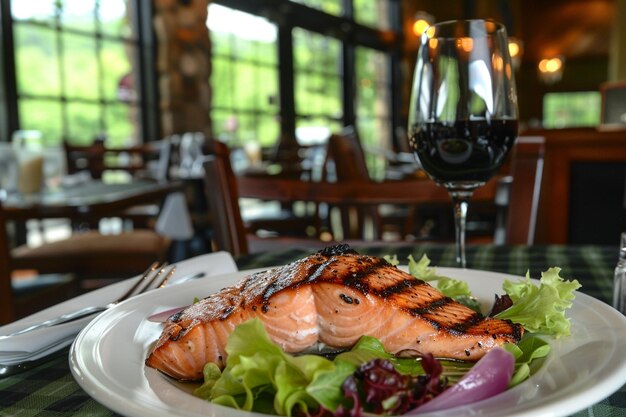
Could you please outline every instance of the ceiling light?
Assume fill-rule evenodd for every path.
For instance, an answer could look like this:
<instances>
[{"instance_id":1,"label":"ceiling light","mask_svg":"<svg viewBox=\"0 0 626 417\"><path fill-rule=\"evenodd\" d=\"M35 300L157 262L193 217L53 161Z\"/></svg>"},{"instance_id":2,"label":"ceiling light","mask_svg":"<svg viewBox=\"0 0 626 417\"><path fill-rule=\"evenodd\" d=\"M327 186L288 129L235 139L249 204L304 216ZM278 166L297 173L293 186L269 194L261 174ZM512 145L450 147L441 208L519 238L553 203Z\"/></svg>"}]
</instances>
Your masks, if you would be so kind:
<instances>
[{"instance_id":1,"label":"ceiling light","mask_svg":"<svg viewBox=\"0 0 626 417\"><path fill-rule=\"evenodd\" d=\"M515 37L509 37L508 44L509 54L511 58L512 64L514 69L518 69L520 66L523 53L523 42Z\"/></svg>"},{"instance_id":2,"label":"ceiling light","mask_svg":"<svg viewBox=\"0 0 626 417\"><path fill-rule=\"evenodd\" d=\"M552 84L559 81L562 77L563 73L564 62L564 58L560 56L555 57L542 59L538 64L539 78L544 82L548 84Z\"/></svg>"}]
</instances>

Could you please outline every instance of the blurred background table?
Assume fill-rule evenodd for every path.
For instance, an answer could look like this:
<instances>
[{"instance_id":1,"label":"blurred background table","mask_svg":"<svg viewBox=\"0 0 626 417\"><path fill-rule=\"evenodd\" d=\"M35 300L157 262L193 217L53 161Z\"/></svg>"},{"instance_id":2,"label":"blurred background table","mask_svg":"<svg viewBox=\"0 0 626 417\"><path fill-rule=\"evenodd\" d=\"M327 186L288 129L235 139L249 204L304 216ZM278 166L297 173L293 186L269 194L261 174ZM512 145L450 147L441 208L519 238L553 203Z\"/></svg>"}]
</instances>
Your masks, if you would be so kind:
<instances>
[{"instance_id":1,"label":"blurred background table","mask_svg":"<svg viewBox=\"0 0 626 417\"><path fill-rule=\"evenodd\" d=\"M44 307L51 302L59 302L73 287L66 277L60 277L58 282L51 280L49 287L58 287L53 294L50 288L36 288L41 294L26 294L26 299L18 300L12 281L15 271L33 270L41 274L75 274L77 279L86 274L126 278L138 273L155 260L165 260L169 246L169 239L159 235L150 228L137 228L122 235L102 234L97 230L97 222L102 218L130 215L126 210L146 204L156 204L156 216L161 203L169 195L181 189L181 184L174 182L158 182L151 180L132 180L121 183L106 183L99 180L91 180L69 187L53 189L27 195L11 194L0 202L0 257L7 260L0 264L0 323L4 323ZM66 219L72 224L70 236L33 246L26 245L26 221L36 219ZM92 230L84 231L83 223L91 227L96 225ZM34 278L35 287L41 287Z\"/></svg>"},{"instance_id":2,"label":"blurred background table","mask_svg":"<svg viewBox=\"0 0 626 417\"><path fill-rule=\"evenodd\" d=\"M528 269L533 277L552 266L562 267L562 277L579 279L582 286L580 291L608 303L612 295L612 276L618 253L618 246L564 246L560 245L540 246L504 246L482 245L468 247L468 268L493 271L519 276L525 274ZM104 416L113 416L117 414L98 403L80 388L71 375L65 350L36 368L20 374L0 380L0 414L7 415ZM356 247L362 253L377 255L396 254L401 262L411 253L415 258L427 253L434 266L455 266L455 246L448 244L394 245L384 246ZM310 253L309 249L294 248L286 250L243 256L236 259L240 270L279 265L298 259ZM615 393L591 407L576 413L576 417L592 415L598 417L626 415L626 386Z\"/></svg>"},{"instance_id":3,"label":"blurred background table","mask_svg":"<svg viewBox=\"0 0 626 417\"><path fill-rule=\"evenodd\" d=\"M13 194L2 201L2 208L4 212L4 217L8 220L34 218L50 218L63 217L80 219L89 216L110 216L134 205L161 199L170 193L181 189L180 184L175 182L158 182L151 180L134 180L129 181L108 183L98 180L92 180L73 186L59 188L28 195Z\"/></svg>"}]
</instances>

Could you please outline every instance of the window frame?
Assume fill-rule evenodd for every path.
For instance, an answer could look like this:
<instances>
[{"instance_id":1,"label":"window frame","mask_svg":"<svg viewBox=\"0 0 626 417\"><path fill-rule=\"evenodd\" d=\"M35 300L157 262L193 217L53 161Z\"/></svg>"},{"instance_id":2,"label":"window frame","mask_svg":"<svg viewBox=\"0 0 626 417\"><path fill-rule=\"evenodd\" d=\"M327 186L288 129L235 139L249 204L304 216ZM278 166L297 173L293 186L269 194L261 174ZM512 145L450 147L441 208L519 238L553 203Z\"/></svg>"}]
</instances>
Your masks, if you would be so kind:
<instances>
[{"instance_id":1,"label":"window frame","mask_svg":"<svg viewBox=\"0 0 626 417\"><path fill-rule=\"evenodd\" d=\"M393 145L397 146L396 128L401 126L402 117L400 112L402 99L399 87L402 85L401 76L402 41L401 30L401 9L399 0L387 0L389 4L390 30L380 30L357 23L354 19L353 0L343 0L344 15L338 16L288 0L213 0L214 3L251 14L265 17L278 27L278 60L281 133L295 138L296 122L293 37L292 30L296 27L338 39L342 44L343 71L342 76L342 96L343 115L342 122L344 126L356 125L356 86L354 82L355 70L355 46L364 46L389 54L389 73L391 77L390 108L391 120L389 132Z\"/></svg>"},{"instance_id":2,"label":"window frame","mask_svg":"<svg viewBox=\"0 0 626 417\"><path fill-rule=\"evenodd\" d=\"M158 101L157 77L155 62L155 35L152 27L153 9L152 2L147 2L140 0L129 0L129 4L133 9L131 25L135 28L136 38L133 42L136 46L137 55L136 60L137 65L136 72L140 76L136 88L139 98L137 105L141 115L138 126L138 140L142 142L160 139L160 122L157 109ZM18 92L15 53L15 24L39 25L35 22L20 22L14 20L11 11L11 0L0 0L0 64L1 68L0 73L0 141L10 142L14 132L21 130L19 109L21 96ZM120 37L95 32L92 38L96 43L114 39L124 42L129 41ZM68 102L84 103L83 99L67 98L64 91L57 97L50 97L54 101L66 106ZM85 35L84 30L69 28L61 28L54 26L55 36L60 36L65 33ZM28 99L48 97L23 94L23 98ZM100 105L107 100L99 97L91 101ZM45 28L50 25L40 24ZM62 141L68 139L61 136ZM101 71L98 76L102 77Z\"/></svg>"},{"instance_id":3,"label":"window frame","mask_svg":"<svg viewBox=\"0 0 626 417\"><path fill-rule=\"evenodd\" d=\"M237 147L254 138L263 146L263 138L266 142L279 137L280 124L277 120L280 108L278 95L279 71L277 56L278 27L272 22L267 22L275 28L276 43L266 43L271 49L272 59L267 58L270 54L270 50L263 50L264 54L259 54L259 48L264 48L261 41L249 39L238 39L236 35L228 33L220 33L224 37L218 41L218 36L214 36L211 40L212 45L211 56L211 74L209 82L212 93L217 90L221 92L228 91L229 101L223 102L223 96L213 94L211 98L211 121L214 137L229 142L229 146ZM268 99L267 107L263 107L258 100L267 85L260 87L259 78L262 72L271 73L272 81L276 88L270 90L275 94L263 96ZM225 133L223 128L216 128L220 123L226 121L225 114L232 116L237 123L237 132L231 131ZM251 83L242 83L237 70L245 66L250 71L243 71L249 74L255 80ZM224 75L221 71L216 79L217 68L226 64L229 68L228 74L229 84L225 85L219 75ZM277 130L271 138L264 138L259 133L260 128L267 128L269 124L273 124L271 130ZM238 96L242 94L242 90L248 90L255 99L247 102L241 100ZM239 51L241 47L254 49L253 55L248 56L240 56ZM211 5L223 7L216 3L210 3L209 8L209 20L211 17ZM252 119L253 129L246 130L241 127L249 127ZM217 43L222 47L214 47ZM240 13L240 10L230 9ZM272 123L267 123L271 120L276 120Z\"/></svg>"}]
</instances>

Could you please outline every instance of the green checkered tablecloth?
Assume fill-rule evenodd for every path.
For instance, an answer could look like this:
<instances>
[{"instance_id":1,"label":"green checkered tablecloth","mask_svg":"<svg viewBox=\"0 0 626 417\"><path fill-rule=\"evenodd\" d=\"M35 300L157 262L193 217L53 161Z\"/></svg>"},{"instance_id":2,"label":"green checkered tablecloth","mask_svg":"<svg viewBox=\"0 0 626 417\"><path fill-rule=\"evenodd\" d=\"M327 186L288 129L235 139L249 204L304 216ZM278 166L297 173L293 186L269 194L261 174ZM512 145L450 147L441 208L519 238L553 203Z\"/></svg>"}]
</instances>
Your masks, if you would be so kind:
<instances>
[{"instance_id":1,"label":"green checkered tablecloth","mask_svg":"<svg viewBox=\"0 0 626 417\"><path fill-rule=\"evenodd\" d=\"M552 266L562 267L562 276L579 280L582 285L581 291L605 302L611 300L613 269L617 261L617 247L579 246L527 246L500 247L484 245L468 247L468 268L486 270L518 275L524 275L528 269L533 277ZM99 404L80 388L71 375L66 350L56 355L37 368L0 380L0 416L116 416L114 412ZM454 249L453 245L433 244L421 244L408 246L386 246L357 248L360 252L375 255L397 254L400 260L405 260L410 253L416 258L426 253L434 266L454 266ZM283 251L247 256L236 259L240 269L246 269L279 265L298 259L309 254L309 250L292 249ZM576 414L576 417L588 416L601 417L626 416L626 386L597 404Z\"/></svg>"}]
</instances>

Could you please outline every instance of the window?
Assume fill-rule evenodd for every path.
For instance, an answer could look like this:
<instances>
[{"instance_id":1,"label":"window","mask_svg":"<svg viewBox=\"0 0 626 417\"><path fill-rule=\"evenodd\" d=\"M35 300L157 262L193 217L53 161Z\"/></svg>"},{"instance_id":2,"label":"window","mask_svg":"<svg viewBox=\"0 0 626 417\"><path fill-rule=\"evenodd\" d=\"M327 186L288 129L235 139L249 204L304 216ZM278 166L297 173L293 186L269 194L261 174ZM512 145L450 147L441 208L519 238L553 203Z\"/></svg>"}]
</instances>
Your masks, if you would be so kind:
<instances>
[{"instance_id":1,"label":"window","mask_svg":"<svg viewBox=\"0 0 626 417\"><path fill-rule=\"evenodd\" d=\"M299 28L294 28L293 33L296 118L296 134L301 144L311 144L327 138L331 131L339 131L343 125L342 97L341 52L341 44L338 40Z\"/></svg>"},{"instance_id":2,"label":"window","mask_svg":"<svg viewBox=\"0 0 626 417\"><path fill-rule=\"evenodd\" d=\"M543 103L543 123L545 128L591 127L595 127L600 123L601 103L601 96L599 92L591 91L589 92L553 93L549 93L544 96Z\"/></svg>"},{"instance_id":3,"label":"window","mask_svg":"<svg viewBox=\"0 0 626 417\"><path fill-rule=\"evenodd\" d=\"M309 7L317 9L329 14L336 15L340 15L343 13L343 9L342 4L343 0L290 0L304 5Z\"/></svg>"},{"instance_id":4,"label":"window","mask_svg":"<svg viewBox=\"0 0 626 417\"><path fill-rule=\"evenodd\" d=\"M395 0L215 0L209 7L209 28L213 50L213 69L211 80L214 95L212 112L213 128L219 135L227 138L233 134L223 127L240 129L239 124L233 122L246 112L253 112L258 118L254 125L259 126L260 121L270 119L276 122L276 131L295 136L301 145L323 144L331 132L338 132L346 125L355 125L364 142L373 147L388 148L393 146L394 123L401 123L398 112L401 92L392 90L393 68L400 68L399 15L400 2ZM254 18L274 28L263 47L268 56L276 56L277 60L272 62L249 58L242 55L244 36L236 32L256 25ZM262 98L262 107L248 108L254 100L241 97L237 91L243 85L242 76L251 80L248 89L263 88L256 96ZM217 8L249 13L246 23L226 25L227 18L218 19ZM256 30L255 36L265 38L264 31ZM246 62L246 75L239 69ZM244 43L258 42L248 39ZM260 137L259 133L248 135ZM272 144L264 141L263 146ZM248 139L240 136L240 141ZM271 135L274 140L279 135Z\"/></svg>"},{"instance_id":5,"label":"window","mask_svg":"<svg viewBox=\"0 0 626 417\"><path fill-rule=\"evenodd\" d=\"M137 78L137 60L138 40L129 23L132 7L127 10L127 0L45 0L27 1L12 0L11 5L18 107L19 129L40 131L45 145L57 145L63 140L76 144L90 144L96 136L105 135L114 147L138 141L139 103L134 85Z\"/></svg>"},{"instance_id":6,"label":"window","mask_svg":"<svg viewBox=\"0 0 626 417\"><path fill-rule=\"evenodd\" d=\"M359 128L361 141L365 147L388 149L393 147L391 133L393 131L390 106L391 96L390 58L386 53L359 46L356 50L356 124ZM370 158L368 163L374 177L384 174L384 160Z\"/></svg>"},{"instance_id":7,"label":"window","mask_svg":"<svg viewBox=\"0 0 626 417\"><path fill-rule=\"evenodd\" d=\"M214 135L233 146L239 146L251 141L267 146L272 144L278 139L280 130L279 120L277 52L277 28L265 19L215 4L210 4L207 23L211 32L212 52L212 72L211 76L212 96L212 116Z\"/></svg>"},{"instance_id":8,"label":"window","mask_svg":"<svg viewBox=\"0 0 626 417\"><path fill-rule=\"evenodd\" d=\"M387 30L391 29L388 2L385 0L354 0L354 17L355 21L361 24L383 30Z\"/></svg>"}]
</instances>

